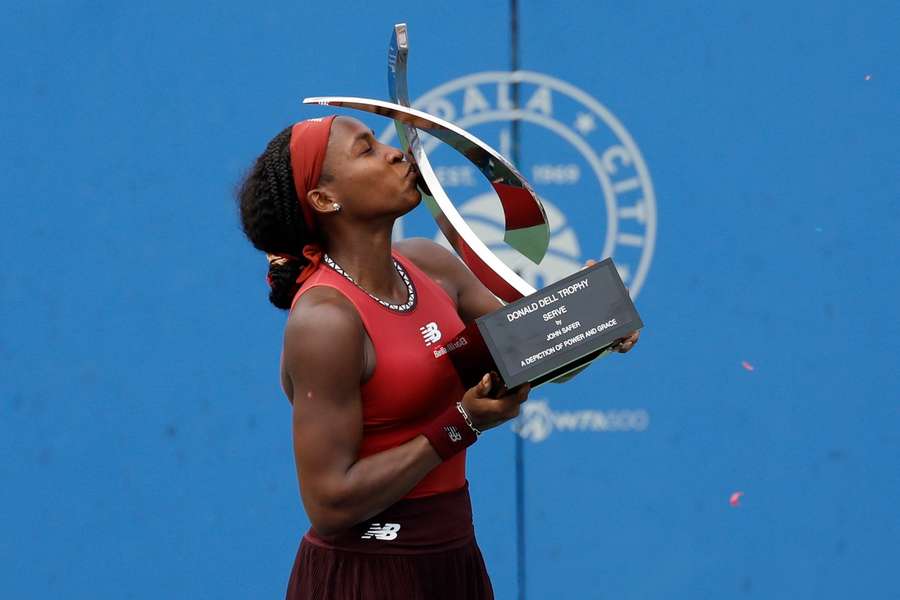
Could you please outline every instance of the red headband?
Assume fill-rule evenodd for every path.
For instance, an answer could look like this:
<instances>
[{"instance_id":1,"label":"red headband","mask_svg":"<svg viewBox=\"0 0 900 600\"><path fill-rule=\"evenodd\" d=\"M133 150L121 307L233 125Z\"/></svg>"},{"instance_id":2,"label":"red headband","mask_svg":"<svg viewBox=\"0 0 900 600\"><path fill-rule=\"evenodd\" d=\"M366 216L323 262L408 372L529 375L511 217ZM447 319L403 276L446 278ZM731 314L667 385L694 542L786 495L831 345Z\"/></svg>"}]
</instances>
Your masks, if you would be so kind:
<instances>
[{"instance_id":1,"label":"red headband","mask_svg":"<svg viewBox=\"0 0 900 600\"><path fill-rule=\"evenodd\" d=\"M331 127L336 115L332 115L324 118L310 119L296 123L292 128L290 142L291 164L295 189L305 222L311 233L316 231L312 208L307 199L307 193L318 185L326 152Z\"/></svg>"},{"instance_id":2,"label":"red headband","mask_svg":"<svg viewBox=\"0 0 900 600\"><path fill-rule=\"evenodd\" d=\"M296 123L292 128L289 146L294 187L304 220L310 232L315 236L316 230L312 209L307 198L307 193L318 185L326 152L331 126L336 114L328 117L308 120ZM302 256L308 261L296 278L296 284L300 286L318 269L322 255L322 249L318 243L312 242L305 245L302 250ZM288 255L270 255L270 268L274 258L283 258L289 260L299 260ZM268 275L267 280L271 288L272 282Z\"/></svg>"}]
</instances>

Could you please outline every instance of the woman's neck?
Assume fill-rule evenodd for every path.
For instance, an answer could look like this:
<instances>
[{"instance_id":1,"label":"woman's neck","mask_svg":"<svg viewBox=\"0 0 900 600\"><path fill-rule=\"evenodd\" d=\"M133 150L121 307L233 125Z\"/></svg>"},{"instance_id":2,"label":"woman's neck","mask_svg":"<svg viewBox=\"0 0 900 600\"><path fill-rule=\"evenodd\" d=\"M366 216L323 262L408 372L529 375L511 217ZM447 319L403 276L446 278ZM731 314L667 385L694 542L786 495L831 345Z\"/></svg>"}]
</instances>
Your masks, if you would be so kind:
<instances>
[{"instance_id":1,"label":"woman's neck","mask_svg":"<svg viewBox=\"0 0 900 600\"><path fill-rule=\"evenodd\" d=\"M391 238L392 227L384 227L364 232L357 231L352 234L339 231L329 232L329 241L327 245L327 254L364 290L386 300L404 302L406 298L406 286L393 265Z\"/></svg>"}]
</instances>

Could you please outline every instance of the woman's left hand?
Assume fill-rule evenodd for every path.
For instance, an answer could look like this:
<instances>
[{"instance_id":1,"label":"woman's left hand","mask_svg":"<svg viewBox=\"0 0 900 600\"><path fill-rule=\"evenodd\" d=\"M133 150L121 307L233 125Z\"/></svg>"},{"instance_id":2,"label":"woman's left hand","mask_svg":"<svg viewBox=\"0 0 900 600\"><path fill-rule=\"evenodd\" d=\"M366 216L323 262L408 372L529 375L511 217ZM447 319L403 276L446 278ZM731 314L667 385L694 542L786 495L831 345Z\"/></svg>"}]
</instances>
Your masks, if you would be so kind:
<instances>
[{"instance_id":1,"label":"woman's left hand","mask_svg":"<svg viewBox=\"0 0 900 600\"><path fill-rule=\"evenodd\" d=\"M635 331L627 336L616 340L613 346L613 350L620 353L626 353L632 349L637 342L640 336L640 331Z\"/></svg>"},{"instance_id":2,"label":"woman's left hand","mask_svg":"<svg viewBox=\"0 0 900 600\"><path fill-rule=\"evenodd\" d=\"M619 339L613 344L613 350L620 353L626 353L634 347L638 341L640 336L640 331L635 331L628 335ZM585 264L585 268L593 265L598 262L592 259L588 259Z\"/></svg>"}]
</instances>

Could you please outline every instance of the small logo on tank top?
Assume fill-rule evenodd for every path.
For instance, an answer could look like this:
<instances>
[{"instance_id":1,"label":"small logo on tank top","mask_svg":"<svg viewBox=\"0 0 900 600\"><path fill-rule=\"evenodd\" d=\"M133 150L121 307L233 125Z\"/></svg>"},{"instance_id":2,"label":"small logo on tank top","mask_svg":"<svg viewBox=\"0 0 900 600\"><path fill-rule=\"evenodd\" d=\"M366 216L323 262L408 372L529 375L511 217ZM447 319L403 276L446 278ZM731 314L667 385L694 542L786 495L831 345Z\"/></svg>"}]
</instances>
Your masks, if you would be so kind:
<instances>
[{"instance_id":1,"label":"small logo on tank top","mask_svg":"<svg viewBox=\"0 0 900 600\"><path fill-rule=\"evenodd\" d=\"M445 426L444 428L452 442L457 442L461 441L462 437L458 430L455 426Z\"/></svg>"},{"instance_id":2,"label":"small logo on tank top","mask_svg":"<svg viewBox=\"0 0 900 600\"><path fill-rule=\"evenodd\" d=\"M422 335L426 347L430 346L441 339L442 334L436 322L429 322L424 326L419 328Z\"/></svg>"},{"instance_id":3,"label":"small logo on tank top","mask_svg":"<svg viewBox=\"0 0 900 600\"><path fill-rule=\"evenodd\" d=\"M373 538L384 541L391 541L396 539L401 526L400 524L392 523L385 523L383 526L378 523L372 523L369 527L365 534L361 535L361 539L371 539Z\"/></svg>"},{"instance_id":4,"label":"small logo on tank top","mask_svg":"<svg viewBox=\"0 0 900 600\"><path fill-rule=\"evenodd\" d=\"M468 344L467 340L463 335L458 337L444 346L439 347L433 351L434 357L439 358L445 355L449 352L456 350Z\"/></svg>"}]
</instances>

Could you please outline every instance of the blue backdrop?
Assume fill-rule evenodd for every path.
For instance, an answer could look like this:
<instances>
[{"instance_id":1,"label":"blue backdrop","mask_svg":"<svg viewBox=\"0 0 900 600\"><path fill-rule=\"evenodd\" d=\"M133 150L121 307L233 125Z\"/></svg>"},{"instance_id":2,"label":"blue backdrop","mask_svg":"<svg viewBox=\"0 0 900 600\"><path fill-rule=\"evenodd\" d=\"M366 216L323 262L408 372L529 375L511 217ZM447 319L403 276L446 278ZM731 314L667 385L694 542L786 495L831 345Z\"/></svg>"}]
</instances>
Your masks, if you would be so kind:
<instances>
[{"instance_id":1,"label":"blue backdrop","mask_svg":"<svg viewBox=\"0 0 900 600\"><path fill-rule=\"evenodd\" d=\"M524 441L527 598L898 598L900 451L898 284L900 117L900 6L884 1L550 3L521 1L520 75L510 76L509 5L465 0L443 4L179 2L128 3L100 1L3 3L0 163L3 179L0 261L0 595L5 598L276 598L282 596L298 541L307 524L298 496L291 451L289 406L279 390L277 368L284 314L266 303L265 261L240 235L232 196L235 184L270 138L285 125L323 111L298 104L303 95L339 94L386 98L386 46L394 22L409 22L411 96L431 111L449 116L500 149L510 149L510 118L522 120L520 167L546 201L555 233L548 263L526 275L539 284L560 277L588 258L614 255L647 326L633 353L604 359L569 384L536 389L519 425L492 431L471 451L470 469L478 535L500 600L517 596L514 448L517 433ZM496 220L479 181L444 148L432 150L448 190L485 239L496 240ZM436 235L423 206L401 223L399 235ZM515 113L506 96L511 80L520 80L523 110ZM375 117L364 119L388 140L387 124Z\"/></svg>"}]
</instances>

